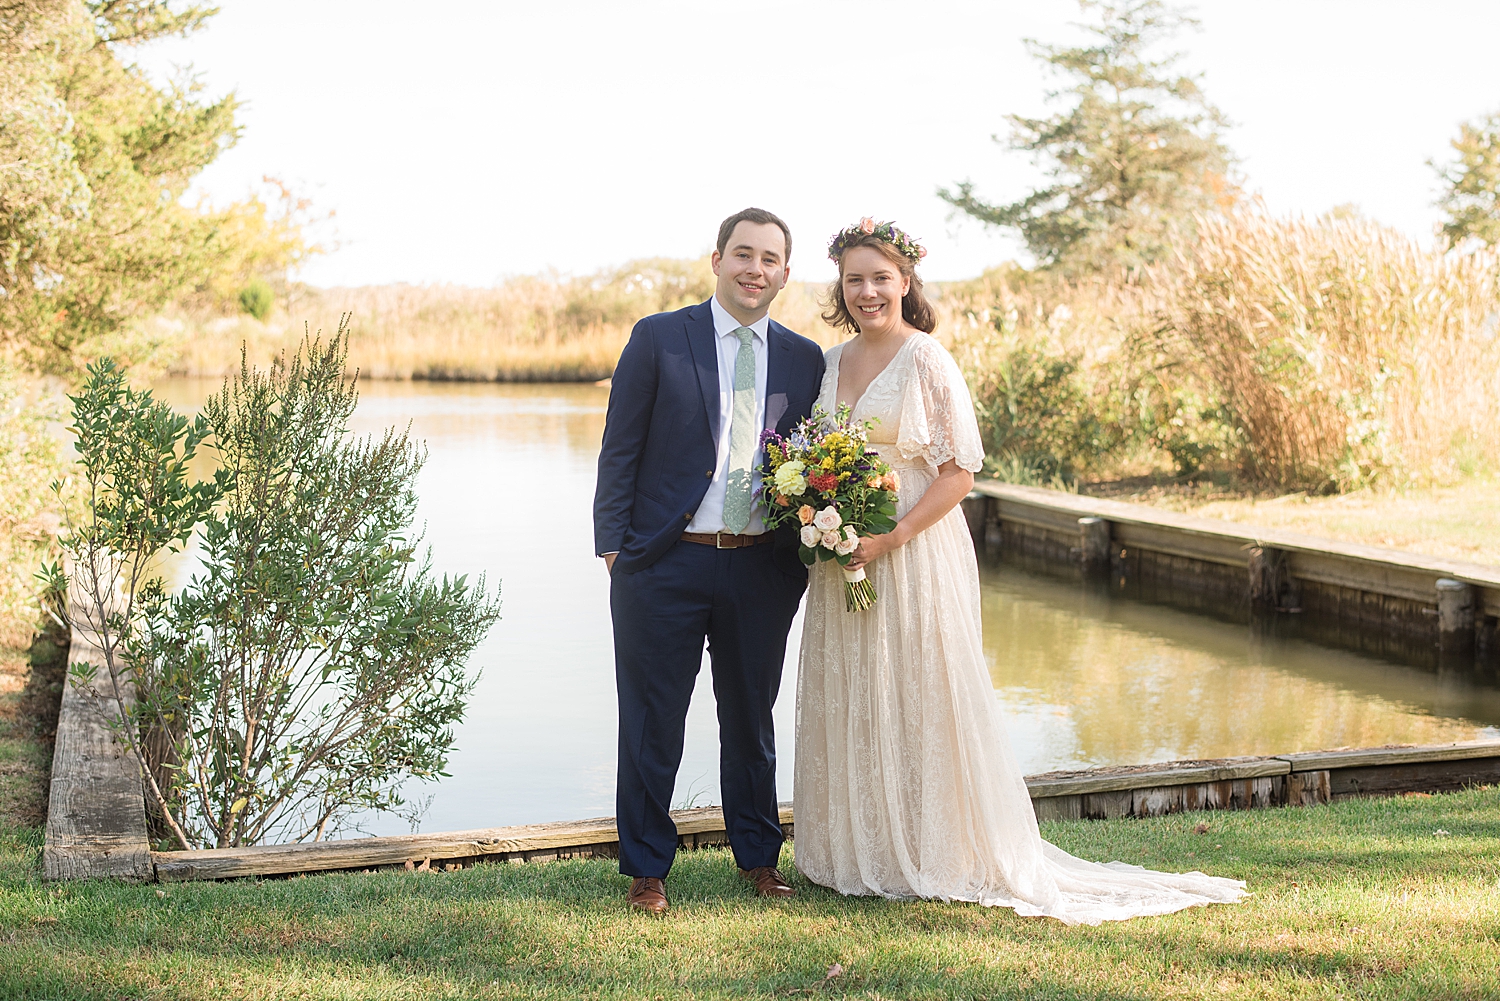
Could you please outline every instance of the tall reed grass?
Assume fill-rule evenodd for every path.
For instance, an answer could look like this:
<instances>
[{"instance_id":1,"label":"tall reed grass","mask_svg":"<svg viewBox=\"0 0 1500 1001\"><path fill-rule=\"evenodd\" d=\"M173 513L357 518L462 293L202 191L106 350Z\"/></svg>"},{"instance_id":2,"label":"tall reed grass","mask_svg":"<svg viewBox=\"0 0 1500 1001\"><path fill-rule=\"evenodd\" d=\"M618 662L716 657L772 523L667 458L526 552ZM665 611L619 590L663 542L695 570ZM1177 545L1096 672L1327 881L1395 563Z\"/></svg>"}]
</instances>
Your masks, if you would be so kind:
<instances>
[{"instance_id":1,"label":"tall reed grass","mask_svg":"<svg viewBox=\"0 0 1500 1001\"><path fill-rule=\"evenodd\" d=\"M1243 442L1237 457L1246 475L1279 485L1331 485L1346 488L1394 477L1451 478L1500 453L1500 256L1491 251L1457 253L1423 249L1408 238L1366 220L1285 221L1255 211L1200 220L1197 239L1144 278L1148 322L1141 339L1221 397Z\"/></svg>"},{"instance_id":2,"label":"tall reed grass","mask_svg":"<svg viewBox=\"0 0 1500 1001\"><path fill-rule=\"evenodd\" d=\"M1424 249L1408 238L1365 220L1279 220L1255 209L1199 220L1195 238L1153 268L1069 282L1015 269L994 271L970 290L971 300L989 304L976 325L960 326L954 348L971 381L994 472L1014 479L1114 475L1169 469L1184 473L1220 468L1253 485L1342 491L1376 483L1449 482L1500 462L1500 255L1487 251L1460 254Z\"/></svg>"},{"instance_id":3,"label":"tall reed grass","mask_svg":"<svg viewBox=\"0 0 1500 1001\"><path fill-rule=\"evenodd\" d=\"M314 329L336 329L341 313L353 314L349 363L369 378L477 381L591 381L608 378L635 322L643 316L702 301L713 293L713 277L706 260L656 260L635 261L620 268L581 278L552 276L516 278L493 288L401 285L303 290L264 322L245 314L232 316L181 310L156 318L146 341L167 346L159 366L171 374L218 377L238 367L242 345L253 363L263 363L279 351L295 349L306 323ZM773 317L824 344L834 343L836 333L819 320L818 287L794 283L782 292L773 307Z\"/></svg>"}]
</instances>

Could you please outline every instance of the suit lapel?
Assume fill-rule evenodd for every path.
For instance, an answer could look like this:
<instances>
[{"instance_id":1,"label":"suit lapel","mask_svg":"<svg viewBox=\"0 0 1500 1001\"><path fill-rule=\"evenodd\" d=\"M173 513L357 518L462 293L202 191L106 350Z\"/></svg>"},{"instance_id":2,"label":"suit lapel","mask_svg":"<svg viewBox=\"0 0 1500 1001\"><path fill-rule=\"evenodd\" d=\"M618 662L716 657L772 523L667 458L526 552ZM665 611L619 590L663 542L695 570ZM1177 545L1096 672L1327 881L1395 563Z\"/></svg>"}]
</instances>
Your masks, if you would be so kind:
<instances>
[{"instance_id":1,"label":"suit lapel","mask_svg":"<svg viewBox=\"0 0 1500 1001\"><path fill-rule=\"evenodd\" d=\"M787 413L789 401L788 388L792 355L790 340L785 329L772 320L767 327L767 383L765 397L765 428L780 430L783 417Z\"/></svg>"},{"instance_id":2,"label":"suit lapel","mask_svg":"<svg viewBox=\"0 0 1500 1001\"><path fill-rule=\"evenodd\" d=\"M689 311L686 327L687 339L696 370L704 408L711 432L711 441L717 443L719 439L720 399L718 352L711 308L706 300Z\"/></svg>"}]
</instances>

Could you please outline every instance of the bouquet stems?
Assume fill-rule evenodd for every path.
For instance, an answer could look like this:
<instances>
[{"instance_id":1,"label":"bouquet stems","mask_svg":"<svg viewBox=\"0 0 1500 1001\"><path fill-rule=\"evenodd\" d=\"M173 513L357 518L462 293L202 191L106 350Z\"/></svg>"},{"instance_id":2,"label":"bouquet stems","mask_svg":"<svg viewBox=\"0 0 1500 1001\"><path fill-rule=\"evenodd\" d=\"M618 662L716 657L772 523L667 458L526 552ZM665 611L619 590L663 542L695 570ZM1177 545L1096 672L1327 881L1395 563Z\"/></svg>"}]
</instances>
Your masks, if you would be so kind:
<instances>
[{"instance_id":1,"label":"bouquet stems","mask_svg":"<svg viewBox=\"0 0 1500 1001\"><path fill-rule=\"evenodd\" d=\"M872 583L867 578L864 567L854 570L843 569L845 583L846 611L865 611L876 603L877 595Z\"/></svg>"}]
</instances>

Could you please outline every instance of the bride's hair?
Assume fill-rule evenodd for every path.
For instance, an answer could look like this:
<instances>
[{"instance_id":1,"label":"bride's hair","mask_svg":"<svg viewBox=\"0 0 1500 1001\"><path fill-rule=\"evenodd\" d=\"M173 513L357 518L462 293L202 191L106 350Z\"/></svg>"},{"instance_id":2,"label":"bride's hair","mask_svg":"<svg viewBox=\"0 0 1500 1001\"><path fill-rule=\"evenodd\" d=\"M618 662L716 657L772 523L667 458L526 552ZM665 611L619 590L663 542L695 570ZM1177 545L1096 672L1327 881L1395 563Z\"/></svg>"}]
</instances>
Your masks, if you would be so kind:
<instances>
[{"instance_id":1,"label":"bride's hair","mask_svg":"<svg viewBox=\"0 0 1500 1001\"><path fill-rule=\"evenodd\" d=\"M838 253L839 274L829 287L822 319L832 326L852 334L859 332L858 323L847 306L842 288L843 258L851 248L864 246L874 248L892 264L909 283L908 292L902 300L902 317L908 324L924 332L931 333L937 326L936 313L924 295L922 280L916 272L914 259L892 243L878 235L855 232L842 237Z\"/></svg>"}]
</instances>

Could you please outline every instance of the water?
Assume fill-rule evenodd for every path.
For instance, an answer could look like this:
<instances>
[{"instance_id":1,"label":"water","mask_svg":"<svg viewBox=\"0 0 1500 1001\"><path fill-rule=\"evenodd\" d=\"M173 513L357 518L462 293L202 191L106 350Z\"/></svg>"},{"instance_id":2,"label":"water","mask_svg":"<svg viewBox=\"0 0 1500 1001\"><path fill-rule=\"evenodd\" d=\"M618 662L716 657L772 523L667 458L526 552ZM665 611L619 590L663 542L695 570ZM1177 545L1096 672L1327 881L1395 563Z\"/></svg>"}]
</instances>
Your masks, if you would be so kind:
<instances>
[{"instance_id":1,"label":"water","mask_svg":"<svg viewBox=\"0 0 1500 1001\"><path fill-rule=\"evenodd\" d=\"M419 482L419 514L439 573L478 575L502 584L503 615L472 659L483 675L457 737L448 780L408 788L414 798L432 797L421 829L441 831L582 818L614 813L615 709L607 576L592 550L591 502L608 391L592 386L365 383L353 427L365 434L409 422L430 453ZM1028 773L1064 768L1407 742L1437 742L1500 736L1500 691L1440 679L1426 672L1304 642L1256 639L1244 626L1088 592L1075 582L988 563L982 569L985 640L991 674L1022 768ZM716 721L706 669L693 698L675 803L701 805L718 802ZM790 799L799 616L792 630L781 698L776 707L781 797ZM170 379L157 391L184 410L195 408L218 383ZM371 834L407 833L403 821L375 816L361 826Z\"/></svg>"}]
</instances>

